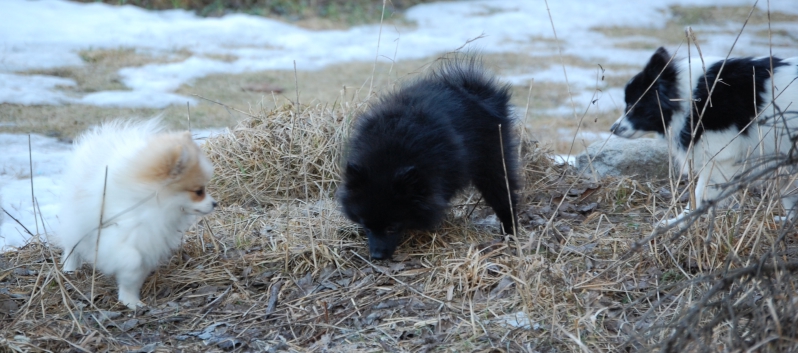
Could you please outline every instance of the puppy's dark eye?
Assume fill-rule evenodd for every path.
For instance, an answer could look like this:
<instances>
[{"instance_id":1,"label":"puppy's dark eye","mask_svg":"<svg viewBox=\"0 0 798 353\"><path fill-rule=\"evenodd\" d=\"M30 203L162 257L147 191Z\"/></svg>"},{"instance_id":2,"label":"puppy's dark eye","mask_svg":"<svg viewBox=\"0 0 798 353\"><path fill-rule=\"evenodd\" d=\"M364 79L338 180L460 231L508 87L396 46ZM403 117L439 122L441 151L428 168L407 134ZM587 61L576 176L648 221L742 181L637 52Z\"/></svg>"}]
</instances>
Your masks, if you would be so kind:
<instances>
[{"instance_id":1,"label":"puppy's dark eye","mask_svg":"<svg viewBox=\"0 0 798 353\"><path fill-rule=\"evenodd\" d=\"M200 188L200 189L194 191L197 196L202 196L204 193L204 188Z\"/></svg>"}]
</instances>

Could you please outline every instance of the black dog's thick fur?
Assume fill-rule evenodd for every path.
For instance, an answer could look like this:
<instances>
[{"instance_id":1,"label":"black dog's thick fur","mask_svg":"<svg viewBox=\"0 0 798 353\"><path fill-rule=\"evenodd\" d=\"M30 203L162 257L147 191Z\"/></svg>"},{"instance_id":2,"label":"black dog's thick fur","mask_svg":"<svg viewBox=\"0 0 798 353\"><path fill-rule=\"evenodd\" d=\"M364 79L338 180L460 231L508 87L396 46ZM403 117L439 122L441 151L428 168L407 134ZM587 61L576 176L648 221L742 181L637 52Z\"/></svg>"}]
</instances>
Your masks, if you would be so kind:
<instances>
[{"instance_id":1,"label":"black dog's thick fur","mask_svg":"<svg viewBox=\"0 0 798 353\"><path fill-rule=\"evenodd\" d=\"M478 57L470 55L446 59L436 71L385 96L367 112L358 117L349 145L348 156L339 197L346 216L366 229L372 259L391 258L405 230L430 230L439 224L452 197L470 183L476 186L487 203L493 208L507 233L514 233L518 185L516 139L509 104L509 86L497 83L495 78L484 70Z\"/></svg>"}]
</instances>

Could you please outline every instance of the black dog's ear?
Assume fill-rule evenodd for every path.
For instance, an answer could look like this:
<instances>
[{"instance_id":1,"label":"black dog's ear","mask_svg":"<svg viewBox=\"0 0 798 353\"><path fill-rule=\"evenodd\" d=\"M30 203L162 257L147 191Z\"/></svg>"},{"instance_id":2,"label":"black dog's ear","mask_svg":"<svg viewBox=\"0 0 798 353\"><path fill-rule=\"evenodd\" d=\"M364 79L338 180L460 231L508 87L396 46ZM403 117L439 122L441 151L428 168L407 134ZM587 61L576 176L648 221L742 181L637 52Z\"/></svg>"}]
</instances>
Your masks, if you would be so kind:
<instances>
[{"instance_id":1,"label":"black dog's ear","mask_svg":"<svg viewBox=\"0 0 798 353\"><path fill-rule=\"evenodd\" d=\"M415 166L409 166L398 169L394 177L394 188L397 193L404 195L416 195L424 191L424 184L419 171Z\"/></svg>"},{"instance_id":2,"label":"black dog's ear","mask_svg":"<svg viewBox=\"0 0 798 353\"><path fill-rule=\"evenodd\" d=\"M645 76L648 78L653 79L657 77L664 70L671 58L670 54L667 51L664 47L659 47L656 51L652 56L646 66L644 70Z\"/></svg>"},{"instance_id":3,"label":"black dog's ear","mask_svg":"<svg viewBox=\"0 0 798 353\"><path fill-rule=\"evenodd\" d=\"M365 169L358 165L352 162L348 162L346 167L345 174L345 182L348 188L355 189L360 187L364 185L367 179L367 173Z\"/></svg>"}]
</instances>

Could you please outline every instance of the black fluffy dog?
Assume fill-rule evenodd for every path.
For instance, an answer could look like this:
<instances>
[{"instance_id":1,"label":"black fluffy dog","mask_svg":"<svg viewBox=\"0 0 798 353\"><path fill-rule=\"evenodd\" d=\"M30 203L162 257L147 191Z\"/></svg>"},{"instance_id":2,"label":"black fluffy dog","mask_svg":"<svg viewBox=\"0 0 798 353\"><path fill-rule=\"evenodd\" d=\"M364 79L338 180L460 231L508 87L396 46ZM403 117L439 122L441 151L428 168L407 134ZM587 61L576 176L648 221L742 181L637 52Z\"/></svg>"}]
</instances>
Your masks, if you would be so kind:
<instances>
[{"instance_id":1,"label":"black fluffy dog","mask_svg":"<svg viewBox=\"0 0 798 353\"><path fill-rule=\"evenodd\" d=\"M391 258L405 230L430 230L439 224L452 197L470 183L475 185L501 221L505 232L513 234L515 225L516 191L518 186L516 141L509 105L510 94L508 85L498 83L492 75L486 72L477 56L469 54L446 59L428 76L416 80L385 96L367 112L358 117L349 145L348 156L339 197L346 216L366 229L371 257L375 259Z\"/></svg>"}]
</instances>

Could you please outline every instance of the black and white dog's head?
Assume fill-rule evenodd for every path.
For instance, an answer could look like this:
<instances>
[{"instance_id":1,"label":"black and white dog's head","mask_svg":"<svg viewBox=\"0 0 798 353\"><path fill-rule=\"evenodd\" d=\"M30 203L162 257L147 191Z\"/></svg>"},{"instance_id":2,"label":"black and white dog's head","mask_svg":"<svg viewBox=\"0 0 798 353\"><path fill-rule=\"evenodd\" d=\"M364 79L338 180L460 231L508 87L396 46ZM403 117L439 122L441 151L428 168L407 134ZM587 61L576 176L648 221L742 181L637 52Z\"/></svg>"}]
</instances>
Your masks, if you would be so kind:
<instances>
[{"instance_id":1,"label":"black and white dog's head","mask_svg":"<svg viewBox=\"0 0 798 353\"><path fill-rule=\"evenodd\" d=\"M680 109L679 101L673 101L679 98L678 87L678 71L666 49L660 47L653 55L643 70L630 79L625 88L625 108L624 113L611 127L611 132L616 135L627 138L637 138L649 132L655 132L663 136L675 112Z\"/></svg>"}]
</instances>

